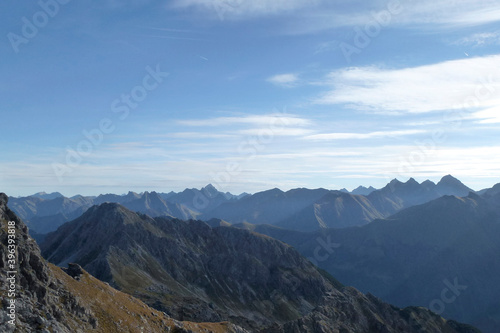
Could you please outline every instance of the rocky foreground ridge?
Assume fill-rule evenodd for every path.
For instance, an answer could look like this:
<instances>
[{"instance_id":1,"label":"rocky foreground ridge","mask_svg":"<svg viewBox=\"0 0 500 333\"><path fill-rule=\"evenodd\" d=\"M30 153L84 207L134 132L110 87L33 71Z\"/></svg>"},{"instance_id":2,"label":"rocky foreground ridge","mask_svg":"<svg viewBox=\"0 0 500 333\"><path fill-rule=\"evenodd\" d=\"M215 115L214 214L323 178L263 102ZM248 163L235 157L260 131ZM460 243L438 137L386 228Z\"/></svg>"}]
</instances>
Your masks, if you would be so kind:
<instances>
[{"instance_id":1,"label":"rocky foreground ridge","mask_svg":"<svg viewBox=\"0 0 500 333\"><path fill-rule=\"evenodd\" d=\"M229 323L193 323L176 321L160 311L151 308L138 299L115 289L93 277L76 264L70 265L66 271L46 262L41 256L39 247L28 234L27 226L7 207L7 196L0 192L0 275L2 279L0 289L0 332L42 332L73 333L100 332L104 333L117 332L223 332L245 333L249 332ZM15 263L9 261L9 249L8 244L9 234L15 235L16 247ZM15 279L14 287L5 279L12 275ZM8 275L7 271L14 271L18 273ZM14 264L13 268L8 266Z\"/></svg>"}]
</instances>

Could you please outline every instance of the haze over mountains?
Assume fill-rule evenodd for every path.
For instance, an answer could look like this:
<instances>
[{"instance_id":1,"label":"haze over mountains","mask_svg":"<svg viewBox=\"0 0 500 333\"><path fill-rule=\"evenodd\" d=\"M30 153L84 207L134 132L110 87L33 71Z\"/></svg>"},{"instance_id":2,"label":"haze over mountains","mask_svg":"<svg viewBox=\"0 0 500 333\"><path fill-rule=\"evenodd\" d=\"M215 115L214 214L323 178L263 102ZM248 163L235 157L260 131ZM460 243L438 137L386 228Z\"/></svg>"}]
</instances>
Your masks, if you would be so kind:
<instances>
[{"instance_id":1,"label":"haze over mountains","mask_svg":"<svg viewBox=\"0 0 500 333\"><path fill-rule=\"evenodd\" d=\"M132 210L147 214L153 217L160 216L168 216L184 219L198 218L207 221L213 218L219 218L231 223L239 223L270 224L301 231L312 231L324 228L357 226L367 224L375 219L387 217L404 208L430 201L444 195L466 196L472 190L452 176L445 176L436 184L430 181L419 183L412 179L404 183L394 180L380 190L359 187L349 194L343 191L320 189L311 190L302 188L284 192L278 189L274 189L249 195L245 193L238 196L220 192L214 186L209 185L201 189L187 189L179 193L167 193L145 192L141 194L130 192L125 195L108 194L91 197L75 196L71 198L64 197L57 193L48 194L40 193L33 196L11 199L11 207L27 224L36 233L44 234L54 230L62 224L79 216L93 205L108 202L118 203ZM367 195L356 194L363 192Z\"/></svg>"},{"instance_id":2,"label":"haze over mountains","mask_svg":"<svg viewBox=\"0 0 500 333\"><path fill-rule=\"evenodd\" d=\"M247 194L238 196L217 191L211 184L199 190L195 189L187 189L179 193L167 193L145 192L141 194L129 191L127 195L103 194L96 197L86 197L78 195L68 198L57 192L49 194L41 192L31 196L10 199L10 204L12 208L27 224L33 230L38 233L46 233L54 230L61 225L81 215L92 206L107 202L119 203L132 210L137 211L153 216L170 216L185 219L194 218L202 212L224 202L235 200Z\"/></svg>"}]
</instances>

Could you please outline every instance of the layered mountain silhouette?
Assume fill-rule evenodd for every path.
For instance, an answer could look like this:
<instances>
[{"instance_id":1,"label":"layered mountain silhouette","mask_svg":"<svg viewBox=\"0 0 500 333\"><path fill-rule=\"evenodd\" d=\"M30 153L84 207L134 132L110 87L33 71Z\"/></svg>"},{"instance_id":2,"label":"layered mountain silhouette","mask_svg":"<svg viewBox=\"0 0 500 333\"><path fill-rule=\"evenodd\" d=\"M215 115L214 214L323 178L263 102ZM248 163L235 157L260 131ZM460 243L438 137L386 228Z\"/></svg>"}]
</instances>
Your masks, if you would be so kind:
<instances>
[{"instance_id":1,"label":"layered mountain silhouette","mask_svg":"<svg viewBox=\"0 0 500 333\"><path fill-rule=\"evenodd\" d=\"M297 250L344 283L352 285L364 292L370 292L388 302L401 306L414 305L425 306L445 316L475 325L485 332L496 333L500 324L500 286L497 281L500 274L500 262L498 258L500 251L500 194L492 191L493 195L478 195L471 193L466 197L444 196L427 203L402 210L386 219L376 220L362 227L324 230L312 233L305 233L268 226L242 225L238 226L274 237L294 246ZM330 253L326 252L321 244L335 244Z\"/></svg>"},{"instance_id":2,"label":"layered mountain silhouette","mask_svg":"<svg viewBox=\"0 0 500 333\"><path fill-rule=\"evenodd\" d=\"M455 195L460 196L467 195L472 190L453 177L449 175L442 178L438 185L428 180L420 184L412 178L404 183L394 179L390 183L380 190L370 191L368 195L357 195L340 191L332 191L324 189L311 190L307 189L296 189L285 192L278 189L274 189L254 194L237 201L224 203L212 210L201 215L201 219L219 218L234 224L246 222L256 224L269 224L300 231L312 231L324 228L339 228L364 225L378 218L387 217L405 208L431 201L444 195Z\"/></svg>"},{"instance_id":3,"label":"layered mountain silhouette","mask_svg":"<svg viewBox=\"0 0 500 333\"><path fill-rule=\"evenodd\" d=\"M76 196L69 199L56 194L31 196L22 198L12 198L11 203L12 208L37 234L44 234L55 230L62 224L79 216L93 205L108 202L118 203L134 211L147 214L153 217L168 216L183 219L197 218L206 221L216 218L222 219L229 223L240 223L269 224L300 231L313 231L325 228L338 228L364 225L378 218L387 217L402 209L427 202L445 195L465 196L472 190L453 177L449 175L444 177L436 184L430 181L425 181L420 184L413 179L403 183L395 179L380 190L360 186L350 193L345 190L337 191L322 189L313 190L301 188L284 192L278 189L269 190L250 195L244 193L238 196L218 191L212 184L200 189L187 189L178 193L173 192L167 193L145 192L141 194L130 192L126 195L107 194L96 197Z\"/></svg>"},{"instance_id":4,"label":"layered mountain silhouette","mask_svg":"<svg viewBox=\"0 0 500 333\"><path fill-rule=\"evenodd\" d=\"M167 201L181 205L182 205L195 212L203 212L211 210L220 205L226 202L235 201L248 195L246 192L239 195L234 195L228 192L220 192L211 184L210 184L199 190L194 188L188 189L178 193L172 192L165 194L161 194L161 197Z\"/></svg>"},{"instance_id":5,"label":"layered mountain silhouette","mask_svg":"<svg viewBox=\"0 0 500 333\"><path fill-rule=\"evenodd\" d=\"M118 203L132 210L154 216L169 216L184 219L190 219L225 202L236 200L246 195L246 192L239 196L217 191L211 184L201 189L187 189L179 193L172 192L168 193L145 192L141 194L129 191L126 195L104 194L95 197L89 196L85 197L79 195L69 198L63 196L59 193L48 194L41 192L31 196L18 198L11 198L10 203L11 207L36 234L45 234L55 230L61 225L80 216L91 206L109 202Z\"/></svg>"},{"instance_id":6,"label":"layered mountain silhouette","mask_svg":"<svg viewBox=\"0 0 500 333\"><path fill-rule=\"evenodd\" d=\"M78 265L72 264L64 270L46 262L41 256L38 246L28 233L27 227L7 206L8 197L0 192L0 275L5 278L14 277L15 290L4 287L0 289L0 332L43 332L76 333L99 332L103 333L118 332L220 332L245 333L247 331L230 323L201 323L181 322L173 319L162 312L149 307L141 301L129 295L119 291L100 281L89 274ZM9 261L8 234L14 234L17 248L14 264Z\"/></svg>"},{"instance_id":7,"label":"layered mountain silhouette","mask_svg":"<svg viewBox=\"0 0 500 333\"><path fill-rule=\"evenodd\" d=\"M57 265L65 265L70 262L77 263L90 273L109 284L135 296L178 319L194 321L216 321L227 320L253 332L479 332L472 327L445 320L423 308L399 309L384 303L372 296L367 296L350 287L344 287L328 274L319 270L290 246L272 238L232 227L211 227L205 222L193 220L186 221L165 217L154 218L133 212L118 204L106 203L93 207L77 219L60 227L57 231L48 235L43 247L44 256Z\"/></svg>"},{"instance_id":8,"label":"layered mountain silhouette","mask_svg":"<svg viewBox=\"0 0 500 333\"><path fill-rule=\"evenodd\" d=\"M9 204L12 209L29 227L42 234L54 230L59 226L70 220L74 219L82 214L94 204L92 198L78 196L73 198L69 198L61 196L46 199L36 195L32 196L19 198L11 198Z\"/></svg>"}]
</instances>

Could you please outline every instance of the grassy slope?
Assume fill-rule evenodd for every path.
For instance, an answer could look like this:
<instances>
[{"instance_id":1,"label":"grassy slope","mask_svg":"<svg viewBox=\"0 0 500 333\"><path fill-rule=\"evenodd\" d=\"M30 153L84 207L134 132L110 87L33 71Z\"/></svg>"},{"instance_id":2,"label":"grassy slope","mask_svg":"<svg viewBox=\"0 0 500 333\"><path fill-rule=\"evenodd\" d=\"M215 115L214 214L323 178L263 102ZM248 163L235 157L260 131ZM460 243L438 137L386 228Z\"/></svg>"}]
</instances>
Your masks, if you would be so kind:
<instances>
[{"instance_id":1,"label":"grassy slope","mask_svg":"<svg viewBox=\"0 0 500 333\"><path fill-rule=\"evenodd\" d=\"M180 326L188 330L195 332L207 332L220 333L233 331L230 324L226 322L220 323L203 323L181 322L175 321L161 312L149 307L141 301L129 295L115 289L95 278L86 272L81 276L80 280L75 280L53 264L48 264L54 275L66 285L69 291L81 299L82 303L88 304L98 319L98 324L96 329L92 331L105 333L116 332L175 332L174 328Z\"/></svg>"}]
</instances>

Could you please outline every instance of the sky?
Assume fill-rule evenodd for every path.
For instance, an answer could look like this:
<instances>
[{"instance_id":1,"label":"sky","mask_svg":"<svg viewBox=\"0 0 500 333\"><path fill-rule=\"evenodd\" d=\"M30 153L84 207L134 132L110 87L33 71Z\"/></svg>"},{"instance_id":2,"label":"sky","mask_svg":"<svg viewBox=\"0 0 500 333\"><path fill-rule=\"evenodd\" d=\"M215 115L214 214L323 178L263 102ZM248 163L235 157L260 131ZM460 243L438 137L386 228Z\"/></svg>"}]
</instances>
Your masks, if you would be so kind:
<instances>
[{"instance_id":1,"label":"sky","mask_svg":"<svg viewBox=\"0 0 500 333\"><path fill-rule=\"evenodd\" d=\"M67 195L152 191L169 192L212 184L221 191L252 193L276 187L284 190L301 187L351 190L359 185L382 187L393 178L437 181L449 173L477 191L500 182L500 4L497 0L373 0L132 0L122 1L56 0L22 1L7 0L0 3L0 114L1 120L0 191L15 196L57 191Z\"/></svg>"}]
</instances>

